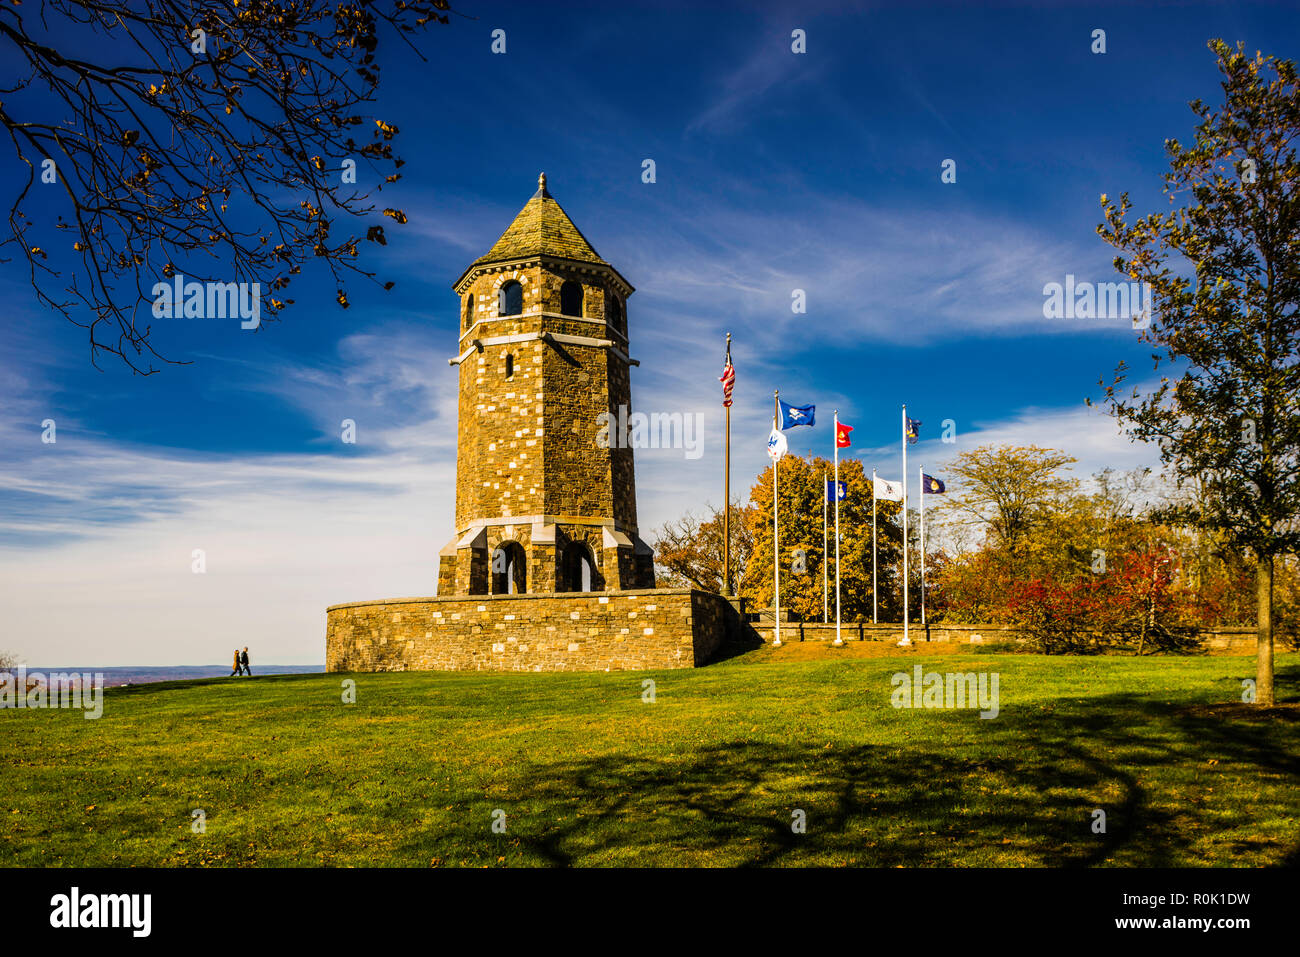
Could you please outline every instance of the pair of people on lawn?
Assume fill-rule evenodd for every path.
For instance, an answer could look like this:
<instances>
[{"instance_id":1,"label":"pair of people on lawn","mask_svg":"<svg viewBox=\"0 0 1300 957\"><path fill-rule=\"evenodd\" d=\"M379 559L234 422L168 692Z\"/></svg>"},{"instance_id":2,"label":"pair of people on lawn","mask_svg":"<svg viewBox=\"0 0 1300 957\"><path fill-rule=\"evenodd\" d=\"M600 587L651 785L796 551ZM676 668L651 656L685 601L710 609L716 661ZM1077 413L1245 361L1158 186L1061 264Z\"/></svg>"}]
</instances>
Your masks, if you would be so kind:
<instances>
[{"instance_id":1,"label":"pair of people on lawn","mask_svg":"<svg viewBox=\"0 0 1300 957\"><path fill-rule=\"evenodd\" d=\"M241 653L237 648L234 653L232 677L243 674L251 677L251 670L249 663L248 649L246 646Z\"/></svg>"}]
</instances>

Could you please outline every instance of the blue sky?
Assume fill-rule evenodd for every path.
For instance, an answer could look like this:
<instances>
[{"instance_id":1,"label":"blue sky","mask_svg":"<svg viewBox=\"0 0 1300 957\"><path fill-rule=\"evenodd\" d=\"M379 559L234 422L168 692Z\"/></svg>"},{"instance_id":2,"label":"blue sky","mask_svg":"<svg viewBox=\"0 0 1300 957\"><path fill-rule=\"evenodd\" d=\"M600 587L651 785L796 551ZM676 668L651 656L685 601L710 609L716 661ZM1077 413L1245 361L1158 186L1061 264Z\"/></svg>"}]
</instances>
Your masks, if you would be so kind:
<instances>
[{"instance_id":1,"label":"blue sky","mask_svg":"<svg viewBox=\"0 0 1300 957\"><path fill-rule=\"evenodd\" d=\"M393 291L353 284L351 310L337 308L328 275L302 277L284 321L252 333L231 322L172 320L155 325L155 348L190 363L141 379L110 361L91 368L80 329L41 311L14 264L0 264L5 317L0 345L0 595L8 611L0 645L37 664L170 664L224 661L234 644L255 646L262 661L320 662L326 603L433 592L437 551L453 533L456 301L449 284L502 233L547 171L550 190L601 254L638 288L628 305L636 409L704 413L709 436L702 459L686 461L679 449L637 453L642 535L685 510L721 502L719 375L725 332L733 332L737 373L732 486L743 490L763 467L773 388L795 403L817 403L820 426L790 433L792 450L830 454L832 408L855 427L853 454L896 478L899 403L926 425L908 460L938 474L956 452L987 442L1052 445L1079 457L1078 474L1155 462L1082 403L1123 358L1145 377L1151 362L1126 320L1047 320L1041 315L1045 282L1113 280L1110 251L1095 235L1101 193L1130 192L1138 209L1162 208L1163 139L1191 136L1190 98L1219 95L1209 37L1294 59L1300 14L1285 5L905 5L903 10L852 4L462 4L468 15L429 32L426 63L388 42L381 116L399 127L404 179L382 195L410 216L370 257ZM357 445L339 442L341 419L357 421ZM941 420L955 420L958 442L937 442ZM39 442L44 418L58 422L57 444ZM206 550L207 574L191 574L192 549ZM1090 53L1091 32L1105 29L1107 53ZM506 30L507 53L490 52L492 30ZM807 53L790 52L794 28L806 30ZM806 291L807 314L791 313L793 289ZM956 183L940 182L943 160L956 160ZM644 159L655 160L657 182L641 182Z\"/></svg>"}]
</instances>

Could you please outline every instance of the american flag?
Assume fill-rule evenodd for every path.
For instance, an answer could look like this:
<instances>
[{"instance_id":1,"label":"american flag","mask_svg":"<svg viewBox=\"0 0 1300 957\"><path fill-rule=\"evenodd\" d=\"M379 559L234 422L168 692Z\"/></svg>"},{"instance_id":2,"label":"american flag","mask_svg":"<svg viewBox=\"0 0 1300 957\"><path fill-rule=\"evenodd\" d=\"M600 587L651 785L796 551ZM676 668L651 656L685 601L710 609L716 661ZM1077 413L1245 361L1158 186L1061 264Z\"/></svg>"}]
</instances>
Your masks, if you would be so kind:
<instances>
[{"instance_id":1,"label":"american flag","mask_svg":"<svg viewBox=\"0 0 1300 957\"><path fill-rule=\"evenodd\" d=\"M722 383L724 396L723 403L724 407L732 407L732 395L735 379L735 374L734 367L728 357L722 375L718 380Z\"/></svg>"}]
</instances>

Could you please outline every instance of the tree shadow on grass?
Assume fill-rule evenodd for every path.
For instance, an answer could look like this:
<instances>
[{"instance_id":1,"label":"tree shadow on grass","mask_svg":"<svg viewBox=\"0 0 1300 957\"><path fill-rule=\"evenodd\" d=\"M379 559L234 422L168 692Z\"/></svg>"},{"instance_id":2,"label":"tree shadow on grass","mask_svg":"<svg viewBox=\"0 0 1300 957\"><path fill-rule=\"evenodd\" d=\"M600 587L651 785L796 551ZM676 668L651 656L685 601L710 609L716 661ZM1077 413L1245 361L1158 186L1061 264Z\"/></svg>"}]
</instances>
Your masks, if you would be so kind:
<instances>
[{"instance_id":1,"label":"tree shadow on grass","mask_svg":"<svg viewBox=\"0 0 1300 957\"><path fill-rule=\"evenodd\" d=\"M876 745L826 751L738 741L697 751L688 762L612 755L580 762L553 763L536 769L530 786L512 797L518 804L551 808L568 804L574 812L570 820L518 839L543 861L566 866L620 844L642 862L707 863L736 866L851 863L877 866L956 865L983 856L985 864L1002 857L1033 865L1090 864L1106 858L1133 833L1117 824L1141 817L1144 830L1159 833L1162 843L1176 842L1177 834L1167 816L1144 809L1144 795L1131 774L1069 748L1078 768L1068 773L1076 793L1053 798L1035 785L1043 770L1008 758L970 759L932 752L903 753ZM1108 785L1120 787L1121 800L1110 808L1111 830L1093 838L1088 827L1096 800L1086 795ZM806 817L806 833L794 832L796 810ZM1050 786L1060 790L1063 775L1057 775Z\"/></svg>"},{"instance_id":2,"label":"tree shadow on grass","mask_svg":"<svg viewBox=\"0 0 1300 957\"><path fill-rule=\"evenodd\" d=\"M736 739L663 757L615 753L579 759L537 761L510 781L511 837L529 863L765 866L851 863L874 866L1089 866L1107 863L1150 866L1295 864L1300 850L1281 847L1270 837L1231 852L1198 846L1236 805L1224 802L1224 775L1272 778L1270 800L1300 800L1300 725L1293 721L1211 715L1144 697L1116 694L1022 710L1006 707L997 719L982 722L973 712L914 712L914 720L975 723L976 738L965 728L889 744L826 745L824 733L806 745ZM1279 688L1300 684L1300 668L1279 672ZM1106 812L1106 832L1093 832L1094 809ZM791 828L796 809L806 814L806 833ZM416 839L423 850L438 840L427 833Z\"/></svg>"}]
</instances>

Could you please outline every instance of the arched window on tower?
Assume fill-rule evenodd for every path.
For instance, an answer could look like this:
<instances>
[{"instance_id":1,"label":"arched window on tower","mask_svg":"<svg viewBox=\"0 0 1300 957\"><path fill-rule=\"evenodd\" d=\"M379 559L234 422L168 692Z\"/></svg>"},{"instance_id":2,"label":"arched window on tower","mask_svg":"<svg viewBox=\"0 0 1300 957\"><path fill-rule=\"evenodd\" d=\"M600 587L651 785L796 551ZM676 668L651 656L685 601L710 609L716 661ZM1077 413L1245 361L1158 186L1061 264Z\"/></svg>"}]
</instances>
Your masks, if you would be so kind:
<instances>
[{"instance_id":1,"label":"arched window on tower","mask_svg":"<svg viewBox=\"0 0 1300 957\"><path fill-rule=\"evenodd\" d=\"M568 280L561 285L561 314L568 316L576 316L581 317L583 313L583 288L581 284L573 280Z\"/></svg>"},{"instance_id":2,"label":"arched window on tower","mask_svg":"<svg viewBox=\"0 0 1300 957\"><path fill-rule=\"evenodd\" d=\"M505 377L507 380L512 378L514 373L514 358L512 354L507 354L505 358Z\"/></svg>"},{"instance_id":3,"label":"arched window on tower","mask_svg":"<svg viewBox=\"0 0 1300 957\"><path fill-rule=\"evenodd\" d=\"M563 591L586 592L593 590L594 568L590 550L585 543L573 541L567 544L563 553Z\"/></svg>"},{"instance_id":4,"label":"arched window on tower","mask_svg":"<svg viewBox=\"0 0 1300 957\"><path fill-rule=\"evenodd\" d=\"M622 334L626 336L626 325L621 301L615 293L608 293L606 299L606 322Z\"/></svg>"},{"instance_id":5,"label":"arched window on tower","mask_svg":"<svg viewBox=\"0 0 1300 957\"><path fill-rule=\"evenodd\" d=\"M471 293L465 296L463 302L463 311L462 330L468 330L473 323L473 313L474 295Z\"/></svg>"},{"instance_id":6,"label":"arched window on tower","mask_svg":"<svg viewBox=\"0 0 1300 957\"><path fill-rule=\"evenodd\" d=\"M522 314L523 308L523 289L521 284L517 281L512 280L501 286L498 296L498 316L513 316Z\"/></svg>"},{"instance_id":7,"label":"arched window on tower","mask_svg":"<svg viewBox=\"0 0 1300 957\"><path fill-rule=\"evenodd\" d=\"M491 579L492 585L491 594L526 594L526 555L521 545L516 542L504 542L492 552Z\"/></svg>"}]
</instances>

